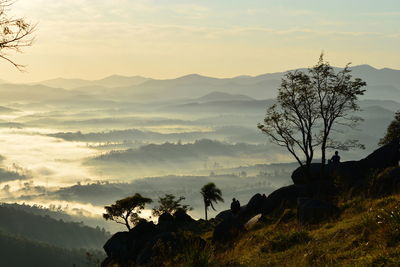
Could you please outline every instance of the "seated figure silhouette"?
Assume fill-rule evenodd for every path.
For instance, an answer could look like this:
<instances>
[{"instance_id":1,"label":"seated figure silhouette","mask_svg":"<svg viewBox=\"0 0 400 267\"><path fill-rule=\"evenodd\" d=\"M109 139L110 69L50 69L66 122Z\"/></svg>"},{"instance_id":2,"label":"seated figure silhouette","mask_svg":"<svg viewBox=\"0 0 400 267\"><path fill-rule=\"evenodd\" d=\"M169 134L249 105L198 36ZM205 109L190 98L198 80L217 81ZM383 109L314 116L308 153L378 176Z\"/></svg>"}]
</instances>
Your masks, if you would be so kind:
<instances>
[{"instance_id":1,"label":"seated figure silhouette","mask_svg":"<svg viewBox=\"0 0 400 267\"><path fill-rule=\"evenodd\" d=\"M330 163L335 164L339 164L340 162L340 156L337 154L340 152L336 151L335 152L335 153L330 160Z\"/></svg>"},{"instance_id":2,"label":"seated figure silhouette","mask_svg":"<svg viewBox=\"0 0 400 267\"><path fill-rule=\"evenodd\" d=\"M239 212L240 210L240 202L234 198L232 199L231 208L231 212L235 214Z\"/></svg>"}]
</instances>

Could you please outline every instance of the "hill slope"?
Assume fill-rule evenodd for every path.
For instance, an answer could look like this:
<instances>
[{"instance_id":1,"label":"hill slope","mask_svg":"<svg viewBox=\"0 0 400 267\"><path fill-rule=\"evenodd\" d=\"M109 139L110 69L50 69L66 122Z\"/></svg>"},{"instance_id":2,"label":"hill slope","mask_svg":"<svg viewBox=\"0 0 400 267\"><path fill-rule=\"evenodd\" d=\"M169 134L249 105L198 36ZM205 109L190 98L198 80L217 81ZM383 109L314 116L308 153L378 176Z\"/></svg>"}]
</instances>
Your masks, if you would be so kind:
<instances>
[{"instance_id":1,"label":"hill slope","mask_svg":"<svg viewBox=\"0 0 400 267\"><path fill-rule=\"evenodd\" d=\"M60 247L69 248L83 248L100 249L109 236L109 234L102 230L86 226L80 223L66 222L62 220L56 220L48 216L42 216L33 214L20 209L16 209L8 205L0 205L0 218L5 218L0 221L0 231L9 235L16 236L21 236L28 239L49 244Z\"/></svg>"},{"instance_id":2,"label":"hill slope","mask_svg":"<svg viewBox=\"0 0 400 267\"><path fill-rule=\"evenodd\" d=\"M90 262L97 265L90 265L93 266L98 266L98 259L102 258L100 253L93 253L87 254L87 252L83 250L72 250L62 249L42 243L36 242L21 238L14 237L0 232L0 247L1 255L0 266L16 267L27 266L55 266L60 267L83 266L89 266L87 262Z\"/></svg>"}]
</instances>

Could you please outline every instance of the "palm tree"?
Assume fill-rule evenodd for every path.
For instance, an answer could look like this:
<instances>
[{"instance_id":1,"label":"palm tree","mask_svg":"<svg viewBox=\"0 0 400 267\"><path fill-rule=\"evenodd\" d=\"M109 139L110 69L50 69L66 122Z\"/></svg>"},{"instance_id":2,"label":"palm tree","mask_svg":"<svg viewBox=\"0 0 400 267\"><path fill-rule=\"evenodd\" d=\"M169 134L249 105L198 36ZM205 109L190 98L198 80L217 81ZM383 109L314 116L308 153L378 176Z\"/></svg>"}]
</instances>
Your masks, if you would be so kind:
<instances>
[{"instance_id":1,"label":"palm tree","mask_svg":"<svg viewBox=\"0 0 400 267\"><path fill-rule=\"evenodd\" d=\"M213 202L217 203L219 201L223 202L222 193L220 189L216 187L217 186L213 183L208 183L202 187L201 192L200 192L203 197L204 202L205 206L205 220L207 220L207 212L209 207L212 206L210 207L214 210L216 210L213 205Z\"/></svg>"}]
</instances>

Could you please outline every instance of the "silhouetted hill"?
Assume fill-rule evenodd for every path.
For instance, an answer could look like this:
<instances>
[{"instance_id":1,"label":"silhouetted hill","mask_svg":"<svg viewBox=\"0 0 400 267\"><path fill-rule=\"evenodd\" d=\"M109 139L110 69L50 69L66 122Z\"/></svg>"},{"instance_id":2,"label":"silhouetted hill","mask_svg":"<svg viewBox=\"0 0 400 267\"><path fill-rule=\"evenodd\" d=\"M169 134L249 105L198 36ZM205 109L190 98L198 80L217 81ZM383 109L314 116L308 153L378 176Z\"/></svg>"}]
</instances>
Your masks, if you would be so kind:
<instances>
[{"instance_id":1,"label":"silhouetted hill","mask_svg":"<svg viewBox=\"0 0 400 267\"><path fill-rule=\"evenodd\" d=\"M400 110L400 103L393 100L374 100L370 99L368 100L364 100L360 101L360 105L362 109L363 108L370 106L379 106L384 108L396 112L394 111Z\"/></svg>"},{"instance_id":2,"label":"silhouetted hill","mask_svg":"<svg viewBox=\"0 0 400 267\"><path fill-rule=\"evenodd\" d=\"M215 78L202 76L197 74L193 74L173 79L158 80L152 79L135 86L131 86L124 88L117 88L121 97L136 97L146 99L161 99L187 98L200 97L216 91L224 93L245 95L253 98L260 99L272 98L276 97L276 90L280 85L281 79L286 72L278 72L276 73L264 74L256 76L242 76L231 78ZM369 89L364 98L391 99L398 96L400 71L387 69L383 69L379 70L367 65L361 65L352 67L354 77L359 77L363 79L368 83Z\"/></svg>"},{"instance_id":3,"label":"silhouetted hill","mask_svg":"<svg viewBox=\"0 0 400 267\"><path fill-rule=\"evenodd\" d=\"M364 80L366 80L369 85L388 85L399 86L400 82L400 70L396 70L387 68L377 69L369 65L360 65L351 67L352 72L352 76L361 78Z\"/></svg>"},{"instance_id":4,"label":"silhouetted hill","mask_svg":"<svg viewBox=\"0 0 400 267\"><path fill-rule=\"evenodd\" d=\"M204 99L200 99L209 93L215 101L232 100L242 100L244 99L225 95L212 95L213 92L234 95L242 95L256 99L268 99L276 97L276 90L280 85L281 79L286 72L278 72L253 76L241 76L230 78L218 78L208 77L196 74L192 74L172 79L150 79L138 76L127 77L115 75L99 80L91 81L79 79L66 79L60 78L41 82L45 87L37 84L35 88L24 85L14 85L0 84L0 96L13 101L36 101L42 97L41 101L58 99L60 105L63 98L66 102L74 103L73 99L83 104L83 99L89 106L97 101L121 101L134 100L135 102L146 101L168 101L182 99L196 99L200 102L209 101L209 96ZM391 69L377 69L368 65L352 66L352 77L359 77L366 81L368 85L366 94L361 99L371 99L388 100L400 98L400 71ZM48 87L76 89L74 93L62 91L61 89L51 89ZM12 99L9 94L11 89L16 92Z\"/></svg>"},{"instance_id":5,"label":"silhouetted hill","mask_svg":"<svg viewBox=\"0 0 400 267\"><path fill-rule=\"evenodd\" d=\"M66 90L58 88L54 88L42 85L34 85L12 84L0 84L0 97L1 101L33 102L39 101L42 102L58 99L76 97L76 94L70 92Z\"/></svg>"},{"instance_id":6,"label":"silhouetted hill","mask_svg":"<svg viewBox=\"0 0 400 267\"><path fill-rule=\"evenodd\" d=\"M43 216L37 215L20 209L16 209L8 205L0 205L0 219L0 228L1 232L14 236L20 236L32 240L42 242L59 247L70 248L86 248L99 249L107 238L109 237L109 234L103 230L86 226L81 223L65 222L62 220L56 220L47 215Z\"/></svg>"},{"instance_id":7,"label":"silhouetted hill","mask_svg":"<svg viewBox=\"0 0 400 267\"><path fill-rule=\"evenodd\" d=\"M10 236L0 231L0 246L1 256L0 265L6 267L37 266L47 267L48 266L66 267L77 266L88 266L89 258L89 254L91 259L93 266L98 266L98 260L105 256L100 252L88 252L84 250L79 250L77 249L71 250L60 248L43 243L30 240L20 237Z\"/></svg>"},{"instance_id":8,"label":"silhouetted hill","mask_svg":"<svg viewBox=\"0 0 400 267\"><path fill-rule=\"evenodd\" d=\"M24 180L28 178L26 175L19 173L15 171L13 171L5 170L4 168L0 168L0 182L4 182L18 180Z\"/></svg>"},{"instance_id":9,"label":"silhouetted hill","mask_svg":"<svg viewBox=\"0 0 400 267\"><path fill-rule=\"evenodd\" d=\"M205 134L202 132L173 133L169 134L167 133L165 134L156 132L148 131L143 131L135 129L128 129L126 130L114 130L106 132L94 132L90 133L74 132L64 132L52 134L48 134L48 136L59 138L70 141L76 141L99 142L117 142L137 140L144 141L156 141L161 140L165 141L170 140L191 140L200 138Z\"/></svg>"},{"instance_id":10,"label":"silhouetted hill","mask_svg":"<svg viewBox=\"0 0 400 267\"><path fill-rule=\"evenodd\" d=\"M100 161L107 161L123 163L144 164L149 164L171 163L175 162L176 163L194 160L204 160L211 156L233 156L241 154L260 152L264 152L264 147L260 145L260 146L241 143L242 144L229 144L211 140L203 139L192 143L182 144L166 143L158 145L156 144L145 145L137 149L130 149L122 151L112 151L103 155L99 156L93 159Z\"/></svg>"},{"instance_id":11,"label":"silhouetted hill","mask_svg":"<svg viewBox=\"0 0 400 267\"><path fill-rule=\"evenodd\" d=\"M113 75L102 79L96 80L72 79L59 78L55 79L47 80L36 83L36 84L40 84L52 87L58 88L71 89L75 89L83 87L106 87L110 88L137 85L146 81L150 79L144 77L138 76L129 76Z\"/></svg>"},{"instance_id":12,"label":"silhouetted hill","mask_svg":"<svg viewBox=\"0 0 400 267\"><path fill-rule=\"evenodd\" d=\"M258 113L262 116L265 111L267 107L271 106L276 101L272 99L264 100L247 100L239 99L237 100L224 100L204 102L194 102L165 107L161 109L163 111L174 112L211 113L215 113L219 114L224 113L244 113L248 112L253 113Z\"/></svg>"},{"instance_id":13,"label":"silhouetted hill","mask_svg":"<svg viewBox=\"0 0 400 267\"><path fill-rule=\"evenodd\" d=\"M121 87L134 85L138 85L144 82L149 80L149 78L147 78L140 76L129 76L114 75L95 81L91 83L98 85L111 88L117 87Z\"/></svg>"},{"instance_id":14,"label":"silhouetted hill","mask_svg":"<svg viewBox=\"0 0 400 267\"><path fill-rule=\"evenodd\" d=\"M234 94L230 94L221 92L212 92L200 98L199 98L191 100L191 102L206 102L225 101L251 101L255 99L244 95Z\"/></svg>"}]
</instances>

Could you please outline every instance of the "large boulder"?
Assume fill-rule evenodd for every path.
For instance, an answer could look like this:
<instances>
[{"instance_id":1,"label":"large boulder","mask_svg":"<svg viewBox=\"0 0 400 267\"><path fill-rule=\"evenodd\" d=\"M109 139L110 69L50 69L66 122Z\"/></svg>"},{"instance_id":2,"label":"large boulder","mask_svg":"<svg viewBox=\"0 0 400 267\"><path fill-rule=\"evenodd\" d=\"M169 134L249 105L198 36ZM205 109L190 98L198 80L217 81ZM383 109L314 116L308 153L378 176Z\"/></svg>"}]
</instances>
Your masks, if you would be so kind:
<instances>
[{"instance_id":1,"label":"large boulder","mask_svg":"<svg viewBox=\"0 0 400 267\"><path fill-rule=\"evenodd\" d=\"M253 196L249 201L247 205L242 206L240 212L237 214L233 214L230 210L226 210L219 213L215 218L224 221L234 220L238 220L245 224L249 220L255 216L259 214L269 214L277 210L283 210L287 208L292 208L296 207L298 197L311 197L312 193L308 186L302 185L290 185L278 189L274 191L267 197L258 193Z\"/></svg>"},{"instance_id":2,"label":"large boulder","mask_svg":"<svg viewBox=\"0 0 400 267\"><path fill-rule=\"evenodd\" d=\"M308 187L299 185L290 185L278 189L272 192L267 198L263 207L262 214L268 214L276 210L284 210L284 209L296 207L297 199L303 197L310 197L310 192Z\"/></svg>"},{"instance_id":3,"label":"large boulder","mask_svg":"<svg viewBox=\"0 0 400 267\"><path fill-rule=\"evenodd\" d=\"M238 237L241 233L245 231L245 228L243 223L237 218L233 218L231 219L225 220L219 223L215 228L213 234L213 241L219 243L224 243L232 240Z\"/></svg>"},{"instance_id":4,"label":"large boulder","mask_svg":"<svg viewBox=\"0 0 400 267\"><path fill-rule=\"evenodd\" d=\"M173 217L176 224L180 225L184 225L191 224L196 222L192 217L187 214L185 210L181 209L179 209L174 213Z\"/></svg>"},{"instance_id":5,"label":"large boulder","mask_svg":"<svg viewBox=\"0 0 400 267\"><path fill-rule=\"evenodd\" d=\"M175 231L177 228L175 224L175 220L173 216L171 214L167 213L163 213L163 214L159 216L158 221L157 227L160 231L164 232L171 231Z\"/></svg>"},{"instance_id":6,"label":"large boulder","mask_svg":"<svg viewBox=\"0 0 400 267\"><path fill-rule=\"evenodd\" d=\"M144 243L158 233L159 231L154 223L143 220L138 223L135 227L131 229L130 234L130 248L129 246L130 258L134 259L142 249Z\"/></svg>"},{"instance_id":7,"label":"large boulder","mask_svg":"<svg viewBox=\"0 0 400 267\"><path fill-rule=\"evenodd\" d=\"M130 255L129 254L131 246L131 236L130 232L118 232L112 236L105 244L104 247L103 245L104 250L109 258L128 259Z\"/></svg>"},{"instance_id":8,"label":"large boulder","mask_svg":"<svg viewBox=\"0 0 400 267\"><path fill-rule=\"evenodd\" d=\"M221 212L216 215L215 219L222 221L224 220L228 220L233 218L237 216L237 214L235 214L229 209L230 210L226 210Z\"/></svg>"},{"instance_id":9,"label":"large boulder","mask_svg":"<svg viewBox=\"0 0 400 267\"><path fill-rule=\"evenodd\" d=\"M266 199L267 199L265 195L264 196L258 193L253 196L245 206L241 207L241 208L237 216L243 223L245 223L252 218L258 214L262 213L265 205L266 205Z\"/></svg>"},{"instance_id":10,"label":"large boulder","mask_svg":"<svg viewBox=\"0 0 400 267\"><path fill-rule=\"evenodd\" d=\"M339 214L339 209L335 206L325 201L313 199L305 198L298 198L298 219L301 224L305 225L316 224L328 219L335 217Z\"/></svg>"}]
</instances>

